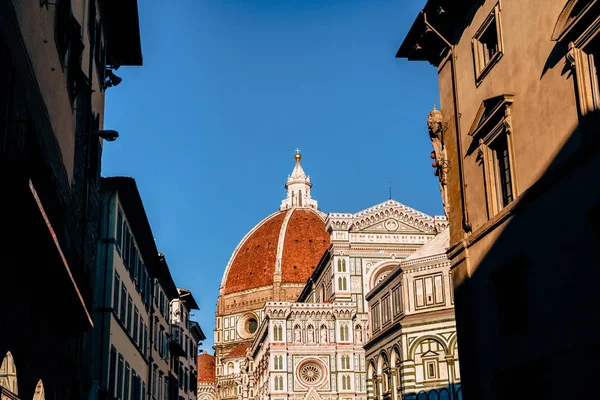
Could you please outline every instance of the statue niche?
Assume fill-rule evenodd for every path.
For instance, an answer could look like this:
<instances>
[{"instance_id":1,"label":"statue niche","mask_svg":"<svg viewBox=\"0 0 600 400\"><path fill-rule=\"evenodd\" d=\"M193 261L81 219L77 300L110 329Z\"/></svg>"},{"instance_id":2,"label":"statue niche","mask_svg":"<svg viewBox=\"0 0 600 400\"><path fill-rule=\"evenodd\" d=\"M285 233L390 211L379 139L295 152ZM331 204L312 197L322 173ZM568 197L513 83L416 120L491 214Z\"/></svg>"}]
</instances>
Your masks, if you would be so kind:
<instances>
[{"instance_id":1,"label":"statue niche","mask_svg":"<svg viewBox=\"0 0 600 400\"><path fill-rule=\"evenodd\" d=\"M444 126L442 113L434 107L433 109L429 114L427 121L430 139L432 143L433 149L431 156L434 160L432 165L435 169L435 175L438 176L442 201L446 217L448 217L450 205L449 206L447 187L447 175L449 168L449 163L444 142Z\"/></svg>"}]
</instances>

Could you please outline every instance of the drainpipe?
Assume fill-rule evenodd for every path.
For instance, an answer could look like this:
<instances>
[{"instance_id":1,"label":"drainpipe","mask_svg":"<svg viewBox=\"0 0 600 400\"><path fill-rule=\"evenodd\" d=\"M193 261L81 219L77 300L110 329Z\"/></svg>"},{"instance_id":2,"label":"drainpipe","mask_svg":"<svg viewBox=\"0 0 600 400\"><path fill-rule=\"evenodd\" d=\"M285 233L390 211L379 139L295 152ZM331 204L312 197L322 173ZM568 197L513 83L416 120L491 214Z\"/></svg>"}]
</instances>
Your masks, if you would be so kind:
<instances>
[{"instance_id":1,"label":"drainpipe","mask_svg":"<svg viewBox=\"0 0 600 400\"><path fill-rule=\"evenodd\" d=\"M453 102L455 117L455 127L457 143L458 157L458 164L461 192L462 214L462 228L465 233L469 233L472 231L472 227L469 222L465 195L466 187L464 183L464 176L462 156L462 145L460 123L460 119L459 102L457 92L456 66L455 45L453 45L447 40L428 22L426 12L422 11L425 26L439 37L448 47L451 55L451 72L453 95Z\"/></svg>"}]
</instances>

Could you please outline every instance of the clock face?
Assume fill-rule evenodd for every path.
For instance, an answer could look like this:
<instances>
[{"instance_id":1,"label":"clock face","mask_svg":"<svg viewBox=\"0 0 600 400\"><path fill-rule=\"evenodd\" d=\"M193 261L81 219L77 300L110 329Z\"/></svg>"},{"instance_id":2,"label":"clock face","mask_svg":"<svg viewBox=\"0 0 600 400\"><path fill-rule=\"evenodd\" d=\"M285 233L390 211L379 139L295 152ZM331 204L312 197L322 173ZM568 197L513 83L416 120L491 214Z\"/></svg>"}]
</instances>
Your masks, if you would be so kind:
<instances>
[{"instance_id":1,"label":"clock face","mask_svg":"<svg viewBox=\"0 0 600 400\"><path fill-rule=\"evenodd\" d=\"M390 231L395 231L398 229L399 225L397 221L393 219L388 219L385 223L385 228Z\"/></svg>"}]
</instances>

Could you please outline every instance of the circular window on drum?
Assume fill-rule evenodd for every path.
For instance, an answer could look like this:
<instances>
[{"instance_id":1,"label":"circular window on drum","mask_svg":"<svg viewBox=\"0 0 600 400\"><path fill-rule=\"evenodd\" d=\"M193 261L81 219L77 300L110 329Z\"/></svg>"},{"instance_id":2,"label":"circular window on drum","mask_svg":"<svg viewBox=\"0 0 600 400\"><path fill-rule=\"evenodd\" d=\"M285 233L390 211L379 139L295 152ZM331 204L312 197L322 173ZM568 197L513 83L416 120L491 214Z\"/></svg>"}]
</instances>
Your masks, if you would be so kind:
<instances>
[{"instance_id":1,"label":"circular window on drum","mask_svg":"<svg viewBox=\"0 0 600 400\"><path fill-rule=\"evenodd\" d=\"M237 325L237 330L238 334L241 338L248 339L253 337L257 330L259 325L258 321L258 317L253 313L247 313L239 318Z\"/></svg>"},{"instance_id":2,"label":"circular window on drum","mask_svg":"<svg viewBox=\"0 0 600 400\"><path fill-rule=\"evenodd\" d=\"M309 360L301 364L298 371L299 378L302 383L307 386L317 386L322 384L325 378L325 370L321 364L313 360Z\"/></svg>"}]
</instances>

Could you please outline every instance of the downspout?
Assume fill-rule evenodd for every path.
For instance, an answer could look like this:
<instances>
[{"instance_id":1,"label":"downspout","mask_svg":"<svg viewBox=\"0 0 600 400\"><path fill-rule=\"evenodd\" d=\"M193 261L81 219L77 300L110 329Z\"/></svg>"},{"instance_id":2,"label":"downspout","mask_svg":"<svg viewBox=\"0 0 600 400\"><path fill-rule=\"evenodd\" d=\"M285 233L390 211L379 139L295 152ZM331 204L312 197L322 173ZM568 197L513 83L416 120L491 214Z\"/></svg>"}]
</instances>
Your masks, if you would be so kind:
<instances>
[{"instance_id":1,"label":"downspout","mask_svg":"<svg viewBox=\"0 0 600 400\"><path fill-rule=\"evenodd\" d=\"M456 67L455 46L447 40L428 22L426 13L422 11L425 26L434 33L448 46L451 57L451 75L453 94L453 102L455 117L455 127L457 143L458 156L458 164L461 192L462 214L462 228L465 233L469 233L472 231L472 227L469 223L466 200L466 188L464 182L464 174L462 158L463 156L460 123L460 118L459 103L457 91Z\"/></svg>"}]
</instances>

